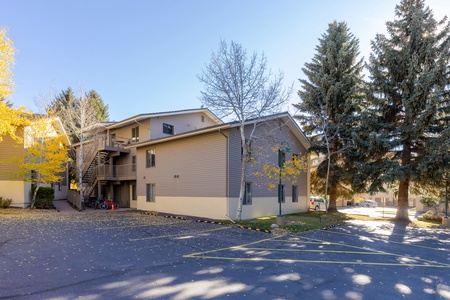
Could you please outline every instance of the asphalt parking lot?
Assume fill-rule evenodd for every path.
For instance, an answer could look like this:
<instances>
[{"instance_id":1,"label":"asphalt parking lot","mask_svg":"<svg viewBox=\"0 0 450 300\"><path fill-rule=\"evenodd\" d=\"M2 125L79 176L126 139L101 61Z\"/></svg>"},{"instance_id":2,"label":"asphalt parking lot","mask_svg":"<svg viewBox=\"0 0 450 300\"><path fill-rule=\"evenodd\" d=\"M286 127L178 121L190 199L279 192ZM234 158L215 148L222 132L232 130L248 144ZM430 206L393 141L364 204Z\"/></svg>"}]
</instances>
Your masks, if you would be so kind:
<instances>
[{"instance_id":1,"label":"asphalt parking lot","mask_svg":"<svg viewBox=\"0 0 450 300\"><path fill-rule=\"evenodd\" d=\"M279 236L227 226L158 216L143 215L139 211L88 211L73 213L53 213L7 216L0 214L0 275L0 299L254 299L450 299L450 234L449 230L414 228L379 222L351 222L325 230L317 230L297 235Z\"/></svg>"}]
</instances>

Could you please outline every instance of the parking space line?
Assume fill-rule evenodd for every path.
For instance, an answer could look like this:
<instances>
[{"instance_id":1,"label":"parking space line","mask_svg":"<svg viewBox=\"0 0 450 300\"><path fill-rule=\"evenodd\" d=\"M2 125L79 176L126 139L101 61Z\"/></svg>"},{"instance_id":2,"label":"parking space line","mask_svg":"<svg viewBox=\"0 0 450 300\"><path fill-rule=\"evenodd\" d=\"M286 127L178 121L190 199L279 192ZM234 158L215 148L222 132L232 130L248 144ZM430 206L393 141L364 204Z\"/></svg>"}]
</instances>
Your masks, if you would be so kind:
<instances>
[{"instance_id":1,"label":"parking space line","mask_svg":"<svg viewBox=\"0 0 450 300\"><path fill-rule=\"evenodd\" d=\"M208 253L210 253L227 250L234 249L239 249L246 246L251 245L257 244L266 241L268 241L276 239L277 237L273 236L275 237L271 237L253 242L243 244L229 247L227 247L216 249L200 252L189 254L182 257L188 257L192 256L201 255Z\"/></svg>"},{"instance_id":2,"label":"parking space line","mask_svg":"<svg viewBox=\"0 0 450 300\"><path fill-rule=\"evenodd\" d=\"M426 249L440 251L449 252L450 250L450 249L440 248L436 248L427 246L419 245L415 245L408 242L404 242L388 241L390 243L405 245L407 245L413 247L421 248ZM375 240L383 241L385 242L388 240L386 239L385 239L377 237L371 237L363 235L359 235L346 233L333 231L329 231L321 230L322 231L339 235L344 235L358 237L362 236Z\"/></svg>"},{"instance_id":3,"label":"parking space line","mask_svg":"<svg viewBox=\"0 0 450 300\"><path fill-rule=\"evenodd\" d=\"M399 255L388 253L382 253L374 251L369 250L367 251L357 251L335 250L317 250L295 249L291 249L269 248L244 248L240 247L239 250L252 251L267 251L288 252L301 252L322 253L333 253L348 254L352 254L373 255L386 255L397 256Z\"/></svg>"},{"instance_id":4,"label":"parking space line","mask_svg":"<svg viewBox=\"0 0 450 300\"><path fill-rule=\"evenodd\" d=\"M186 224L186 221L174 221L174 222L162 224L158 224L136 225L123 226L107 227L103 227L95 228L95 230L108 230L112 229L131 228L145 227L160 226L165 226L177 224L182 223Z\"/></svg>"},{"instance_id":5,"label":"parking space line","mask_svg":"<svg viewBox=\"0 0 450 300\"><path fill-rule=\"evenodd\" d=\"M340 261L318 260L305 260L295 259L273 258L275 259L267 258L254 257L244 258L238 258L218 256L200 256L187 255L183 256L187 258L208 259L224 260L245 261L255 261L259 262L264 261L278 262L293 263L312 263L331 264L354 265L370 265L389 266L412 267L418 267L441 268L449 268L450 270L450 265L436 265L422 264L400 263L385 263L358 261Z\"/></svg>"},{"instance_id":6,"label":"parking space line","mask_svg":"<svg viewBox=\"0 0 450 300\"><path fill-rule=\"evenodd\" d=\"M368 265L391 266L415 267L450 268L450 265L434 261L432 261L406 255L403 255L376 250L375 249L327 241L318 239L302 237L296 240L290 240L282 239L286 236L280 236L260 240L245 244L217 249L185 255L182 257L200 259L234 260L237 261L267 261L293 263L310 263L333 264ZM301 259L279 258L253 257L231 257L215 255L210 254L222 251L237 251L271 251L275 253L290 252L306 252L337 253L344 254L383 255L401 258L413 259L422 263L406 263L372 262L359 260L351 261L335 260L337 261L327 260L311 260ZM266 242L296 243L305 244L328 245L359 249L364 251L330 250L312 250L273 248L256 247L254 248L248 246L265 243Z\"/></svg>"},{"instance_id":7,"label":"parking space line","mask_svg":"<svg viewBox=\"0 0 450 300\"><path fill-rule=\"evenodd\" d=\"M344 244L333 242L326 241L318 239L307 238L303 237L303 238L312 240L320 242L329 243L329 244L343 246L352 248L361 249L378 253L385 255L394 255L392 256L411 258L417 260L418 260L429 263L442 265L445 266L450 267L450 264L440 263L440 262L423 259L404 254L400 254L392 253L384 251L377 250L369 247L361 247L353 245Z\"/></svg>"},{"instance_id":8,"label":"parking space line","mask_svg":"<svg viewBox=\"0 0 450 300\"><path fill-rule=\"evenodd\" d=\"M206 230L194 231L184 233L168 235L161 236L149 237L141 238L129 239L129 241L152 240L150 239L153 239L166 238L184 236L193 235L201 233L210 232L221 230L226 230L232 228L230 227L219 227L221 228L210 229Z\"/></svg>"}]
</instances>

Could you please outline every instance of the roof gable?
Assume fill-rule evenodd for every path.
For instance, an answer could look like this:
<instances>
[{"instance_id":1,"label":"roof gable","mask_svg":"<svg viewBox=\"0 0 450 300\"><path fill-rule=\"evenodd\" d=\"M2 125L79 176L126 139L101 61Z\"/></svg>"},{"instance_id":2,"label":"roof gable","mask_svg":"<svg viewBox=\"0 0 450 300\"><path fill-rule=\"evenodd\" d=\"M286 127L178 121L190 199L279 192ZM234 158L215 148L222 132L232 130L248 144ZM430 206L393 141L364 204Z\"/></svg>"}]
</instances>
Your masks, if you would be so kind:
<instances>
[{"instance_id":1,"label":"roof gable","mask_svg":"<svg viewBox=\"0 0 450 300\"><path fill-rule=\"evenodd\" d=\"M125 147L127 149L137 147L137 148L160 143L184 138L222 130L226 129L235 128L240 126L239 122L234 121L234 122L225 123L213 126L211 126L191 131L167 137L157 139L149 140L138 143ZM292 132L295 136L307 150L310 146L310 142L309 140L300 128L296 122L288 112L283 112L285 113L280 113L266 116L258 119L254 119L246 121L245 125L250 125L255 123L259 123L272 120L280 119Z\"/></svg>"},{"instance_id":2,"label":"roof gable","mask_svg":"<svg viewBox=\"0 0 450 300\"><path fill-rule=\"evenodd\" d=\"M140 121L151 118L167 116L194 114L197 113L203 113L206 115L217 124L224 124L221 120L208 109L204 108L197 109L190 109L174 111L141 114L125 119L121 121L117 122L106 123L105 126L106 129L112 129L121 127Z\"/></svg>"}]
</instances>

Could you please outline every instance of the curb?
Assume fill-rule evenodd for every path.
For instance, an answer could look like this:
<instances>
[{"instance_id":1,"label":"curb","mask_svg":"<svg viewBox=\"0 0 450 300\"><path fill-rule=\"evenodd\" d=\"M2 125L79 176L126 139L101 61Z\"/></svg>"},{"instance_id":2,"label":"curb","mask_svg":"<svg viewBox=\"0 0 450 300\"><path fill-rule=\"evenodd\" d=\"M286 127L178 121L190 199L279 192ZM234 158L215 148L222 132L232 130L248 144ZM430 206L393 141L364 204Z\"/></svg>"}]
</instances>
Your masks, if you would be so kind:
<instances>
[{"instance_id":1,"label":"curb","mask_svg":"<svg viewBox=\"0 0 450 300\"><path fill-rule=\"evenodd\" d=\"M161 217L168 218L178 219L183 220L187 220L187 218L178 216L166 215L162 216L161 214ZM145 215L158 216L158 212L150 211L144 211L146 212L141 212L141 214Z\"/></svg>"},{"instance_id":2,"label":"curb","mask_svg":"<svg viewBox=\"0 0 450 300\"><path fill-rule=\"evenodd\" d=\"M184 217L174 216L165 215L164 218L170 218L184 220L188 220Z\"/></svg>"},{"instance_id":3,"label":"curb","mask_svg":"<svg viewBox=\"0 0 450 300\"><path fill-rule=\"evenodd\" d=\"M345 224L345 222L341 223L339 223L327 226L321 229L323 230L327 230L333 228L337 226L341 226Z\"/></svg>"},{"instance_id":4,"label":"curb","mask_svg":"<svg viewBox=\"0 0 450 300\"><path fill-rule=\"evenodd\" d=\"M271 231L267 230L265 230L257 228L247 227L240 225L235 227L246 230L251 230L266 233L271 233ZM225 223L217 221L213 221L197 219L196 222L207 223L212 224L225 225Z\"/></svg>"},{"instance_id":5,"label":"curb","mask_svg":"<svg viewBox=\"0 0 450 300\"><path fill-rule=\"evenodd\" d=\"M197 221L196 219L196 222L207 223L213 224L224 225L224 223L222 222L212 221L206 220L202 220L198 219Z\"/></svg>"},{"instance_id":6,"label":"curb","mask_svg":"<svg viewBox=\"0 0 450 300\"><path fill-rule=\"evenodd\" d=\"M271 231L269 230L265 230L257 228L247 227L243 226L239 226L237 227L243 229L247 230L251 230L265 233L271 233Z\"/></svg>"},{"instance_id":7,"label":"curb","mask_svg":"<svg viewBox=\"0 0 450 300\"><path fill-rule=\"evenodd\" d=\"M141 212L141 214L148 215L158 216L158 214L153 212Z\"/></svg>"}]
</instances>

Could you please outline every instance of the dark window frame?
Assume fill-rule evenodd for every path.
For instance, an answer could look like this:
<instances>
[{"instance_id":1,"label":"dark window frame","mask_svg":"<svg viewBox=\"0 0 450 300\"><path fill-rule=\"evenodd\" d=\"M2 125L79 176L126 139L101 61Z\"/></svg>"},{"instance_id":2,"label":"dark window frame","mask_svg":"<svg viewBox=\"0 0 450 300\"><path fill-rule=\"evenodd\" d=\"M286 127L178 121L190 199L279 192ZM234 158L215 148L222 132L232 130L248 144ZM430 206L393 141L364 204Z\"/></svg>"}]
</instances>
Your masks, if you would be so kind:
<instances>
[{"instance_id":1,"label":"dark window frame","mask_svg":"<svg viewBox=\"0 0 450 300\"><path fill-rule=\"evenodd\" d=\"M252 203L252 183L250 182L245 182L244 194L243 201L243 205L251 205Z\"/></svg>"},{"instance_id":2,"label":"dark window frame","mask_svg":"<svg viewBox=\"0 0 450 300\"><path fill-rule=\"evenodd\" d=\"M136 184L131 184L131 199L132 201L136 201L137 199L137 188Z\"/></svg>"},{"instance_id":3,"label":"dark window frame","mask_svg":"<svg viewBox=\"0 0 450 300\"><path fill-rule=\"evenodd\" d=\"M134 172L136 171L136 157L134 154L132 157L131 171Z\"/></svg>"},{"instance_id":4,"label":"dark window frame","mask_svg":"<svg viewBox=\"0 0 450 300\"><path fill-rule=\"evenodd\" d=\"M174 125L169 124L165 123L163 123L163 133L165 134L174 135Z\"/></svg>"},{"instance_id":5,"label":"dark window frame","mask_svg":"<svg viewBox=\"0 0 450 300\"><path fill-rule=\"evenodd\" d=\"M292 201L293 203L297 203L298 201L298 186L294 185L292 187Z\"/></svg>"}]
</instances>

